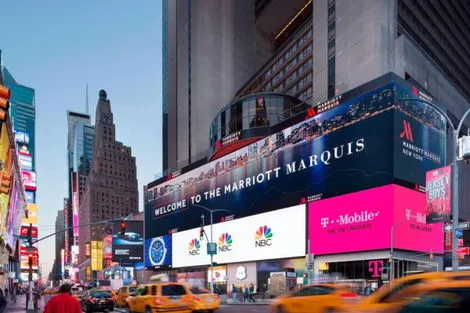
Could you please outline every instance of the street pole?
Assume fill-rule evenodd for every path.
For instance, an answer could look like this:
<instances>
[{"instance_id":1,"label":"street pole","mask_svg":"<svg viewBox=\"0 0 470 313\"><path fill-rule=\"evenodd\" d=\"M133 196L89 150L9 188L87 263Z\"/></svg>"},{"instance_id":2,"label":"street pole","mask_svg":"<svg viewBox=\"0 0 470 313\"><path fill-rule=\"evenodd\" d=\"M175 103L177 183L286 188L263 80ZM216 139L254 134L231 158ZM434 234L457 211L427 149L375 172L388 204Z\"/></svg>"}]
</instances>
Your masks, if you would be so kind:
<instances>
[{"instance_id":1,"label":"street pole","mask_svg":"<svg viewBox=\"0 0 470 313\"><path fill-rule=\"evenodd\" d=\"M456 233L458 227L459 221L459 191L458 180L459 182L458 173L457 155L458 141L458 132L455 132L453 138L454 138L453 161L451 170L452 180L451 184L452 192L452 246L452 271L458 271L459 266L457 252L458 243L458 239Z\"/></svg>"},{"instance_id":2,"label":"street pole","mask_svg":"<svg viewBox=\"0 0 470 313\"><path fill-rule=\"evenodd\" d=\"M390 271L389 275L390 275L389 279L390 285L392 284L394 277L394 263L393 259L394 249L394 229L395 225L393 223L391 227L390 246Z\"/></svg>"},{"instance_id":3,"label":"street pole","mask_svg":"<svg viewBox=\"0 0 470 313\"><path fill-rule=\"evenodd\" d=\"M218 212L228 212L233 214L234 213L230 210L224 209L210 209L202 205L196 204L191 204L194 206L201 208L210 213L210 243L212 247L213 241L213 213ZM210 268L211 273L210 276L210 284L211 292L214 292L213 287L213 254L211 251L210 256L210 263L211 261ZM201 217L203 225L201 226L204 226L204 215L201 216ZM207 234L205 231L204 234L205 234L207 239Z\"/></svg>"},{"instance_id":4,"label":"street pole","mask_svg":"<svg viewBox=\"0 0 470 313\"><path fill-rule=\"evenodd\" d=\"M213 282L213 274L214 276L213 269L213 253L211 253L210 256L211 267L210 284L211 292L214 293ZM213 212L211 209L210 214L210 240L212 246L213 240Z\"/></svg>"}]
</instances>

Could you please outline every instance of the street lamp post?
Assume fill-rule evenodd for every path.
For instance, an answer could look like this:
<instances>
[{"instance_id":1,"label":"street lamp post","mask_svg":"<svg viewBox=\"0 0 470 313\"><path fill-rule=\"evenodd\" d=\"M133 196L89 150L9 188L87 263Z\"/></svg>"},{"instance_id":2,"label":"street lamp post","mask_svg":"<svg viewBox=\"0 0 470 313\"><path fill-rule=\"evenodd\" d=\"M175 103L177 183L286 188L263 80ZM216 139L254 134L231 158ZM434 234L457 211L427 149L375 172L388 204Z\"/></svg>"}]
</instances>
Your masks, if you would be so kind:
<instances>
[{"instance_id":1,"label":"street lamp post","mask_svg":"<svg viewBox=\"0 0 470 313\"><path fill-rule=\"evenodd\" d=\"M403 221L396 224L392 224L391 228L390 245L390 271L389 275L390 275L389 281L390 279L390 284L392 284L395 275L394 270L394 263L393 259L394 249L394 233L395 227L397 227L403 224L409 222L407 221Z\"/></svg>"},{"instance_id":2,"label":"street lamp post","mask_svg":"<svg viewBox=\"0 0 470 313\"><path fill-rule=\"evenodd\" d=\"M212 246L213 240L213 213L218 212L224 212L233 213L232 211L225 209L210 209L204 206L197 204L192 204L192 205L203 209L210 213L210 242ZM213 253L210 253L210 272L211 270L210 279L210 286L211 292L214 292L213 285ZM204 215L201 216L202 222L204 225Z\"/></svg>"},{"instance_id":3,"label":"street lamp post","mask_svg":"<svg viewBox=\"0 0 470 313\"><path fill-rule=\"evenodd\" d=\"M459 222L459 196L458 183L459 179L458 172L458 166L457 162L459 159L458 152L457 154L459 134L464 121L470 112L470 108L465 112L458 125L456 129L448 114L435 104L431 102L421 99L413 99L415 98L407 99L404 98L395 100L400 102L409 101L416 101L424 103L430 106L444 116L452 127L453 146L452 147L452 174L452 182L451 186L452 192L452 258L452 267L453 271L458 271L458 260L457 255L458 239L455 232L457 230Z\"/></svg>"}]
</instances>

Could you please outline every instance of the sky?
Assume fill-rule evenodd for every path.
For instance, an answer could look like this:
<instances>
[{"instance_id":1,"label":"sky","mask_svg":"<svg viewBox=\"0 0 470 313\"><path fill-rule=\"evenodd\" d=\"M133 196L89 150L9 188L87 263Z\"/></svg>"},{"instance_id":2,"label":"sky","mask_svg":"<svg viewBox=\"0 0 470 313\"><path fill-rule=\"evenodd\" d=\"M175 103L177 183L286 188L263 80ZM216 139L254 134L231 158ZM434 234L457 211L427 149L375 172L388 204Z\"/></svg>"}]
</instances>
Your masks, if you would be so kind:
<instances>
[{"instance_id":1,"label":"sky","mask_svg":"<svg viewBox=\"0 0 470 313\"><path fill-rule=\"evenodd\" d=\"M17 82L36 90L36 140L37 196L40 238L53 232L57 211L62 208L63 198L67 196L67 166L66 159L67 133L66 110L85 112L86 84L88 84L90 111L94 123L99 89L105 89L110 100L115 122L117 140L132 147L132 154L136 157L140 204L142 210L142 186L152 181L161 168L161 0L141 0L137 1L121 0L86 0L76 1L46 0L36 1L19 0L2 3L2 18L0 24L2 58L3 62ZM40 242L40 264L46 280L52 267L55 256L55 237Z\"/></svg>"}]
</instances>

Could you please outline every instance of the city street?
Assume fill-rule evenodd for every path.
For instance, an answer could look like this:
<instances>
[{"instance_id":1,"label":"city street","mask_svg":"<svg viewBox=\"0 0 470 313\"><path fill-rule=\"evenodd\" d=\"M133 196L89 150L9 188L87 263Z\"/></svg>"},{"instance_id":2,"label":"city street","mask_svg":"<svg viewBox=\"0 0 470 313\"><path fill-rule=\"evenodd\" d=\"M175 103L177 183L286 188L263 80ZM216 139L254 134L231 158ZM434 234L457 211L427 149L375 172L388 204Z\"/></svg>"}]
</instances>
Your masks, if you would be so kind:
<instances>
[{"instance_id":1,"label":"city street","mask_svg":"<svg viewBox=\"0 0 470 313\"><path fill-rule=\"evenodd\" d=\"M215 312L222 313L265 313L269 312L268 307L267 305L221 305L220 309ZM124 309L116 309L115 312L126 312L126 310Z\"/></svg>"}]
</instances>

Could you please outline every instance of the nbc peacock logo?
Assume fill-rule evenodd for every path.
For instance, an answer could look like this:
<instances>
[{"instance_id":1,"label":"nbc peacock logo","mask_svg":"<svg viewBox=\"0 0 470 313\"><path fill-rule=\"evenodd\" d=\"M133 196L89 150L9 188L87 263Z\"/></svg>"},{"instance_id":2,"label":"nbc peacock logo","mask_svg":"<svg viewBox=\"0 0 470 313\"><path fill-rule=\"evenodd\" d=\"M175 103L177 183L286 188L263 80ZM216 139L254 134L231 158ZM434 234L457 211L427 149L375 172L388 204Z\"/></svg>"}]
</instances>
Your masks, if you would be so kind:
<instances>
[{"instance_id":1,"label":"nbc peacock logo","mask_svg":"<svg viewBox=\"0 0 470 313\"><path fill-rule=\"evenodd\" d=\"M195 239L192 239L189 243L189 248L188 246L189 254L190 255L199 255L200 253L200 244L199 240Z\"/></svg>"},{"instance_id":2,"label":"nbc peacock logo","mask_svg":"<svg viewBox=\"0 0 470 313\"><path fill-rule=\"evenodd\" d=\"M272 245L272 241L273 233L270 227L265 225L264 226L260 226L256 231L254 239L255 239L255 247L265 247L270 246Z\"/></svg>"},{"instance_id":3,"label":"nbc peacock logo","mask_svg":"<svg viewBox=\"0 0 470 313\"><path fill-rule=\"evenodd\" d=\"M231 235L228 233L224 233L219 237L218 242L218 248L220 252L224 252L231 251L232 247L232 243L233 243Z\"/></svg>"}]
</instances>

